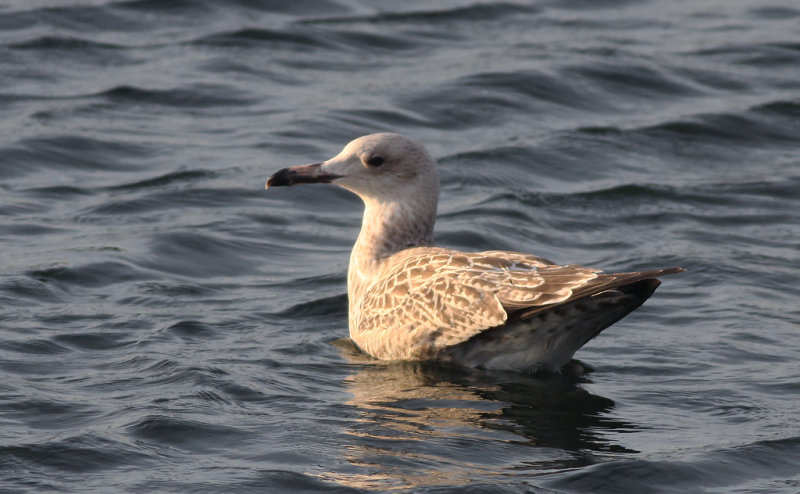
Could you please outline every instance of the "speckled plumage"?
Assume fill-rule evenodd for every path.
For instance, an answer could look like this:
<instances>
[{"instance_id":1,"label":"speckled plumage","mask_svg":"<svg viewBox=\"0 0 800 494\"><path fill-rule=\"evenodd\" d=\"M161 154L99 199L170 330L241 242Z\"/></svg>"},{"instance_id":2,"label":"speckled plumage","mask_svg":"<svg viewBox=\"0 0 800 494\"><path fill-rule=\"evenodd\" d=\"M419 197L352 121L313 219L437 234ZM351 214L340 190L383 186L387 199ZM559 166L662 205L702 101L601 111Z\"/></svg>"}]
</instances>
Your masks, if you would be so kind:
<instances>
[{"instance_id":1,"label":"speckled plumage","mask_svg":"<svg viewBox=\"0 0 800 494\"><path fill-rule=\"evenodd\" d=\"M581 345L644 302L658 286L657 276L681 271L680 267L641 272L609 274L579 265L559 265L533 255L502 251L467 253L431 246L439 191L439 180L435 162L420 144L396 134L369 134L348 144L339 155L321 164L307 165L280 170L268 181L267 186L330 181L359 195L366 205L361 232L352 251L348 275L350 337L365 352L379 359L441 359L471 366L519 370L556 369L567 363Z\"/></svg>"}]
</instances>

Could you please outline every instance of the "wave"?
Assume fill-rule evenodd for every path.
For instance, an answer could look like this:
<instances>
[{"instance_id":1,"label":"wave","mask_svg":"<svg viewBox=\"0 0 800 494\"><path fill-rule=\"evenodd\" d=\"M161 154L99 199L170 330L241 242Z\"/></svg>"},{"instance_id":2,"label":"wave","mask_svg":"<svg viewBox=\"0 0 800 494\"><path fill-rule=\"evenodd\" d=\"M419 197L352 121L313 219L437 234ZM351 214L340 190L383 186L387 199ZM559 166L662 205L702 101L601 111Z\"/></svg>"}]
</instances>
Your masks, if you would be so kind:
<instances>
[{"instance_id":1,"label":"wave","mask_svg":"<svg viewBox=\"0 0 800 494\"><path fill-rule=\"evenodd\" d=\"M218 84L195 84L171 89L147 89L131 86L118 86L93 95L97 97L102 97L113 102L140 105L152 104L162 106L194 108L208 108L220 106L224 107L233 106L245 106L253 104L258 100L246 97L240 89Z\"/></svg>"},{"instance_id":2,"label":"wave","mask_svg":"<svg viewBox=\"0 0 800 494\"><path fill-rule=\"evenodd\" d=\"M65 169L119 171L130 169L132 163L146 158L156 151L147 145L129 140L115 140L104 137L92 137L69 134L64 135L23 139L12 145L0 148L0 159L3 163L2 172L5 176L22 175L41 169Z\"/></svg>"},{"instance_id":3,"label":"wave","mask_svg":"<svg viewBox=\"0 0 800 494\"><path fill-rule=\"evenodd\" d=\"M648 460L644 459L603 463L547 483L550 488L596 493L627 492L680 493L688 490L751 487L754 482L779 477L789 478L796 474L796 465L800 460L800 438L794 437L785 439L761 441L739 447L692 455L692 460Z\"/></svg>"},{"instance_id":4,"label":"wave","mask_svg":"<svg viewBox=\"0 0 800 494\"><path fill-rule=\"evenodd\" d=\"M350 24L362 22L367 23L402 23L407 22L415 24L431 24L474 21L479 22L498 20L513 16L536 14L542 11L537 6L498 2L492 3L482 3L445 9L438 9L412 10L400 12L388 12L367 16L354 16L320 17L301 20L297 23L308 24Z\"/></svg>"}]
</instances>

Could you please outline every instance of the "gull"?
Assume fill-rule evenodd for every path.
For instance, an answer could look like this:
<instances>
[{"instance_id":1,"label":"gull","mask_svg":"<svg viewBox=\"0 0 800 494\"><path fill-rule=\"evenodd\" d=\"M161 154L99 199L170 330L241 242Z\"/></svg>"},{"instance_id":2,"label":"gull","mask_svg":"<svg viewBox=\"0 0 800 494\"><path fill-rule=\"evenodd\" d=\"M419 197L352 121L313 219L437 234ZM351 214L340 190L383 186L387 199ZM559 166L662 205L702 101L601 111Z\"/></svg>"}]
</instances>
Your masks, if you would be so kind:
<instances>
[{"instance_id":1,"label":"gull","mask_svg":"<svg viewBox=\"0 0 800 494\"><path fill-rule=\"evenodd\" d=\"M350 337L362 351L379 360L437 360L476 368L516 371L557 371L567 364L580 347L646 301L660 284L657 277L684 271L677 267L611 274L577 264L561 265L533 255L508 251L464 252L433 246L433 233L440 187L436 162L420 143L395 133L378 133L360 137L347 144L337 156L323 162L280 169L268 179L265 188L330 182L354 193L362 199L365 207L361 229L351 254L347 276Z\"/></svg>"}]
</instances>

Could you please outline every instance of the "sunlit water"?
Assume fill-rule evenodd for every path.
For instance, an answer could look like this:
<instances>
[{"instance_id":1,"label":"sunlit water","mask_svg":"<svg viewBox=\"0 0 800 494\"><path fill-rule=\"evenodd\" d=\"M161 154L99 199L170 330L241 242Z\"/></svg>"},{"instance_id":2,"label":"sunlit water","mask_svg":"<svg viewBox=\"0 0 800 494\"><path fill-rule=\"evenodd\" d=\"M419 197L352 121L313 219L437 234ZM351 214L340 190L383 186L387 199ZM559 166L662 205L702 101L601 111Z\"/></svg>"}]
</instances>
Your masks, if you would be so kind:
<instances>
[{"instance_id":1,"label":"sunlit water","mask_svg":"<svg viewBox=\"0 0 800 494\"><path fill-rule=\"evenodd\" d=\"M273 1L16 1L0 4L0 490L7 492L326 492L330 491L671 493L706 492L796 493L800 488L800 301L800 6L789 0L638 2L625 0L480 3L460 1L369 3L351 0ZM508 249L615 270L681 265L689 271L667 278L647 305L603 333L575 355L589 371L584 377L492 374L413 363L378 363L361 356L347 341L345 282L348 254L360 226L361 204L344 190L322 186L262 191L265 178L280 167L327 159L353 137L377 131L397 131L425 143L440 163L443 187L436 241L463 250Z\"/></svg>"}]
</instances>

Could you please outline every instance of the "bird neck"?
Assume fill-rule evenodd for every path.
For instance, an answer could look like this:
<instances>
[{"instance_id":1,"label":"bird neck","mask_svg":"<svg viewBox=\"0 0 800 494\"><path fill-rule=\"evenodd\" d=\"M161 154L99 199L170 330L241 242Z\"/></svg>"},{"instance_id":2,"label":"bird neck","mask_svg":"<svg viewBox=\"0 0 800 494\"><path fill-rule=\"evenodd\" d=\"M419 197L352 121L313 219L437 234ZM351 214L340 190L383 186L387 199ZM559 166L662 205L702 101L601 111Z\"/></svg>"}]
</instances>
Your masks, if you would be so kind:
<instances>
[{"instance_id":1,"label":"bird neck","mask_svg":"<svg viewBox=\"0 0 800 494\"><path fill-rule=\"evenodd\" d=\"M437 200L413 202L381 201L364 197L365 209L360 233L351 254L348 276L348 291L351 307L357 303L370 285L374 275L380 268L383 261L395 253L408 248L433 245L433 231L436 213Z\"/></svg>"}]
</instances>

